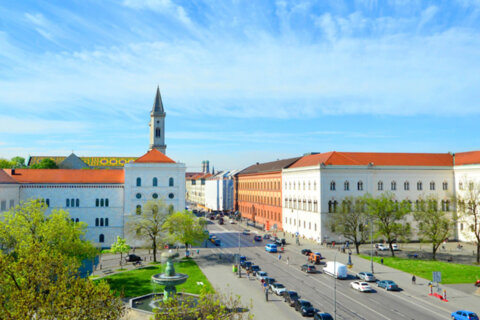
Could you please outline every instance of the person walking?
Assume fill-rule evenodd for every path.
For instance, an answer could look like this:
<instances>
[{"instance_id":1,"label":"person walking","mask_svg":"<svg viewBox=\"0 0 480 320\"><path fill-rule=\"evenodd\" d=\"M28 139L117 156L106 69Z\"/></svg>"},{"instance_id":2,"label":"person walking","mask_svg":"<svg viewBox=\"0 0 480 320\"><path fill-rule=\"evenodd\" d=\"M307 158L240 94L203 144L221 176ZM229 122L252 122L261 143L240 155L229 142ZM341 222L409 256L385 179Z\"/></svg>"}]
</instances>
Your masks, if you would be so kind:
<instances>
[{"instance_id":1,"label":"person walking","mask_svg":"<svg viewBox=\"0 0 480 320\"><path fill-rule=\"evenodd\" d=\"M280 261L282 257L280 253L278 256L278 260Z\"/></svg>"},{"instance_id":2,"label":"person walking","mask_svg":"<svg viewBox=\"0 0 480 320\"><path fill-rule=\"evenodd\" d=\"M381 260L380 260L382 265L383 265L384 259L382 257Z\"/></svg>"},{"instance_id":3,"label":"person walking","mask_svg":"<svg viewBox=\"0 0 480 320\"><path fill-rule=\"evenodd\" d=\"M286 260L287 265L289 265L289 257L287 257Z\"/></svg>"},{"instance_id":4,"label":"person walking","mask_svg":"<svg viewBox=\"0 0 480 320\"><path fill-rule=\"evenodd\" d=\"M416 282L416 278L414 274L412 277L412 284L414 284L415 286Z\"/></svg>"}]
</instances>

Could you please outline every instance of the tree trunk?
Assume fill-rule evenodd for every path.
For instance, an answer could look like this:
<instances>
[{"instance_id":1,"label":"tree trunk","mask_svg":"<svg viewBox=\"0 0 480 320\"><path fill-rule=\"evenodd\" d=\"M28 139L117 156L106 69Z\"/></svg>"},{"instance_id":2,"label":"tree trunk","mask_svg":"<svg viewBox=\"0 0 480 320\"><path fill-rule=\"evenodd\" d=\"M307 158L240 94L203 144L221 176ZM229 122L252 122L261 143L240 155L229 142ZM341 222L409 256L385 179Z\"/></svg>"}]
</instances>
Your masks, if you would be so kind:
<instances>
[{"instance_id":1,"label":"tree trunk","mask_svg":"<svg viewBox=\"0 0 480 320\"><path fill-rule=\"evenodd\" d=\"M156 255L156 251L157 247L156 243L156 239L153 239L153 254L154 262L157 262Z\"/></svg>"},{"instance_id":2,"label":"tree trunk","mask_svg":"<svg viewBox=\"0 0 480 320\"><path fill-rule=\"evenodd\" d=\"M395 257L395 255L392 244L393 243L389 242L389 246L391 251L392 257Z\"/></svg>"},{"instance_id":3,"label":"tree trunk","mask_svg":"<svg viewBox=\"0 0 480 320\"><path fill-rule=\"evenodd\" d=\"M436 260L436 253L437 247L433 242L432 245L432 256L433 260Z\"/></svg>"},{"instance_id":4,"label":"tree trunk","mask_svg":"<svg viewBox=\"0 0 480 320\"><path fill-rule=\"evenodd\" d=\"M121 252L120 265L120 267L122 267L123 253L124 252Z\"/></svg>"},{"instance_id":5,"label":"tree trunk","mask_svg":"<svg viewBox=\"0 0 480 320\"><path fill-rule=\"evenodd\" d=\"M360 243L356 242L355 241L356 253L359 254L359 247Z\"/></svg>"},{"instance_id":6,"label":"tree trunk","mask_svg":"<svg viewBox=\"0 0 480 320\"><path fill-rule=\"evenodd\" d=\"M480 263L480 242L477 241L477 257L476 261L477 259L477 264Z\"/></svg>"},{"instance_id":7,"label":"tree trunk","mask_svg":"<svg viewBox=\"0 0 480 320\"><path fill-rule=\"evenodd\" d=\"M185 243L185 251L186 249L185 253L187 254L188 248L188 243Z\"/></svg>"}]
</instances>

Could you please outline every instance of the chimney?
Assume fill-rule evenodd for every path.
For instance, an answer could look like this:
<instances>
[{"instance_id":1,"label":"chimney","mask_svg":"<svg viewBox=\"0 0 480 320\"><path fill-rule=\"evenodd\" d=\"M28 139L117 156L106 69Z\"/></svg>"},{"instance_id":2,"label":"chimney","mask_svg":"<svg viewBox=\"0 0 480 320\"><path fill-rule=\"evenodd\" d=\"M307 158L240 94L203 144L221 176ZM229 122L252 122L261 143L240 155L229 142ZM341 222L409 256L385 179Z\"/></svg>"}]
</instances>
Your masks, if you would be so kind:
<instances>
[{"instance_id":1,"label":"chimney","mask_svg":"<svg viewBox=\"0 0 480 320\"><path fill-rule=\"evenodd\" d=\"M12 168L11 171L11 175L15 175L15 168Z\"/></svg>"}]
</instances>

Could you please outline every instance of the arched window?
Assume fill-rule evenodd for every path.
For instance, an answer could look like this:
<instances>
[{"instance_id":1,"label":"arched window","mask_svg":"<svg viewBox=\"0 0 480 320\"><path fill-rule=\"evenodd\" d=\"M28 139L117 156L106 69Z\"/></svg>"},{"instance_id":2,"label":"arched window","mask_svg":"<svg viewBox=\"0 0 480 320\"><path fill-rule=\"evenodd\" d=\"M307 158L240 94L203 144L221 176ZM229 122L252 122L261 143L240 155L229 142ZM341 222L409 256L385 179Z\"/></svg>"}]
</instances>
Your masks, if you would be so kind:
<instances>
[{"instance_id":1,"label":"arched window","mask_svg":"<svg viewBox=\"0 0 480 320\"><path fill-rule=\"evenodd\" d=\"M104 207L104 201L103 197L100 201L100 206L103 207Z\"/></svg>"},{"instance_id":2,"label":"arched window","mask_svg":"<svg viewBox=\"0 0 480 320\"><path fill-rule=\"evenodd\" d=\"M448 190L448 183L447 182L443 182L443 186L442 184L443 188L443 190Z\"/></svg>"},{"instance_id":3,"label":"arched window","mask_svg":"<svg viewBox=\"0 0 480 320\"><path fill-rule=\"evenodd\" d=\"M357 183L357 187L358 191L363 191L363 183L364 182L360 181Z\"/></svg>"},{"instance_id":4,"label":"arched window","mask_svg":"<svg viewBox=\"0 0 480 320\"><path fill-rule=\"evenodd\" d=\"M137 205L136 208L136 214L139 215L142 213L142 209L141 205Z\"/></svg>"},{"instance_id":5,"label":"arched window","mask_svg":"<svg viewBox=\"0 0 480 320\"><path fill-rule=\"evenodd\" d=\"M392 191L396 191L396 183L397 182L393 181L391 183L391 189Z\"/></svg>"},{"instance_id":6,"label":"arched window","mask_svg":"<svg viewBox=\"0 0 480 320\"><path fill-rule=\"evenodd\" d=\"M109 219L107 218L105 218L105 226L108 226L109 224Z\"/></svg>"},{"instance_id":7,"label":"arched window","mask_svg":"<svg viewBox=\"0 0 480 320\"><path fill-rule=\"evenodd\" d=\"M158 186L158 179L155 177L154 176L152 183L153 186L156 187Z\"/></svg>"},{"instance_id":8,"label":"arched window","mask_svg":"<svg viewBox=\"0 0 480 320\"><path fill-rule=\"evenodd\" d=\"M431 181L433 182L430 182L430 190L435 190L435 182Z\"/></svg>"},{"instance_id":9,"label":"arched window","mask_svg":"<svg viewBox=\"0 0 480 320\"><path fill-rule=\"evenodd\" d=\"M71 207L75 207L75 199L72 198L70 201L70 205Z\"/></svg>"},{"instance_id":10,"label":"arched window","mask_svg":"<svg viewBox=\"0 0 480 320\"><path fill-rule=\"evenodd\" d=\"M338 203L335 199L335 201L333 201L333 211L336 212L337 211L337 207Z\"/></svg>"},{"instance_id":11,"label":"arched window","mask_svg":"<svg viewBox=\"0 0 480 320\"><path fill-rule=\"evenodd\" d=\"M155 135L156 137L160 137L161 135L161 129L157 127L155 133Z\"/></svg>"},{"instance_id":12,"label":"arched window","mask_svg":"<svg viewBox=\"0 0 480 320\"><path fill-rule=\"evenodd\" d=\"M108 207L109 207L109 200L107 197L105 200L105 206Z\"/></svg>"},{"instance_id":13,"label":"arched window","mask_svg":"<svg viewBox=\"0 0 480 320\"><path fill-rule=\"evenodd\" d=\"M77 200L76 198L76 207L79 207L79 203L80 203L78 198Z\"/></svg>"},{"instance_id":14,"label":"arched window","mask_svg":"<svg viewBox=\"0 0 480 320\"><path fill-rule=\"evenodd\" d=\"M99 241L100 243L104 243L105 239L105 238L103 234L100 234L99 237Z\"/></svg>"},{"instance_id":15,"label":"arched window","mask_svg":"<svg viewBox=\"0 0 480 320\"><path fill-rule=\"evenodd\" d=\"M95 221L95 226L99 226L99 218L96 218Z\"/></svg>"},{"instance_id":16,"label":"arched window","mask_svg":"<svg viewBox=\"0 0 480 320\"><path fill-rule=\"evenodd\" d=\"M174 186L174 179L175 178L171 177L169 179L169 186L172 187Z\"/></svg>"},{"instance_id":17,"label":"arched window","mask_svg":"<svg viewBox=\"0 0 480 320\"><path fill-rule=\"evenodd\" d=\"M328 212L331 213L333 212L333 202L330 200L328 203Z\"/></svg>"},{"instance_id":18,"label":"arched window","mask_svg":"<svg viewBox=\"0 0 480 320\"><path fill-rule=\"evenodd\" d=\"M45 202L47 207L51 206L50 205L50 203L49 199L45 199L47 200Z\"/></svg>"},{"instance_id":19,"label":"arched window","mask_svg":"<svg viewBox=\"0 0 480 320\"><path fill-rule=\"evenodd\" d=\"M443 211L450 211L450 202L451 201L447 200L445 202L445 210Z\"/></svg>"},{"instance_id":20,"label":"arched window","mask_svg":"<svg viewBox=\"0 0 480 320\"><path fill-rule=\"evenodd\" d=\"M384 182L380 181L378 183L378 191L383 191L383 183Z\"/></svg>"},{"instance_id":21,"label":"arched window","mask_svg":"<svg viewBox=\"0 0 480 320\"><path fill-rule=\"evenodd\" d=\"M349 183L350 182L346 181L344 183L344 191L349 191Z\"/></svg>"},{"instance_id":22,"label":"arched window","mask_svg":"<svg viewBox=\"0 0 480 320\"><path fill-rule=\"evenodd\" d=\"M331 181L330 186L330 190L334 191L336 186L335 182L333 181Z\"/></svg>"},{"instance_id":23,"label":"arched window","mask_svg":"<svg viewBox=\"0 0 480 320\"><path fill-rule=\"evenodd\" d=\"M410 182L406 181L404 183L404 190L407 191L409 190L409 183Z\"/></svg>"},{"instance_id":24,"label":"arched window","mask_svg":"<svg viewBox=\"0 0 480 320\"><path fill-rule=\"evenodd\" d=\"M137 187L141 186L141 178L139 177L137 177L136 181L136 185Z\"/></svg>"},{"instance_id":25,"label":"arched window","mask_svg":"<svg viewBox=\"0 0 480 320\"><path fill-rule=\"evenodd\" d=\"M77 222L78 224L79 221L78 217L77 219L76 217L75 222Z\"/></svg>"},{"instance_id":26,"label":"arched window","mask_svg":"<svg viewBox=\"0 0 480 320\"><path fill-rule=\"evenodd\" d=\"M97 198L95 202L96 207L99 207L99 199Z\"/></svg>"},{"instance_id":27,"label":"arched window","mask_svg":"<svg viewBox=\"0 0 480 320\"><path fill-rule=\"evenodd\" d=\"M102 218L100 218L100 226L104 226L104 219Z\"/></svg>"},{"instance_id":28,"label":"arched window","mask_svg":"<svg viewBox=\"0 0 480 320\"><path fill-rule=\"evenodd\" d=\"M66 207L69 207L70 205L70 199L66 199Z\"/></svg>"},{"instance_id":29,"label":"arched window","mask_svg":"<svg viewBox=\"0 0 480 320\"><path fill-rule=\"evenodd\" d=\"M422 189L422 182L418 181L420 182L417 182L417 190L421 191Z\"/></svg>"}]
</instances>

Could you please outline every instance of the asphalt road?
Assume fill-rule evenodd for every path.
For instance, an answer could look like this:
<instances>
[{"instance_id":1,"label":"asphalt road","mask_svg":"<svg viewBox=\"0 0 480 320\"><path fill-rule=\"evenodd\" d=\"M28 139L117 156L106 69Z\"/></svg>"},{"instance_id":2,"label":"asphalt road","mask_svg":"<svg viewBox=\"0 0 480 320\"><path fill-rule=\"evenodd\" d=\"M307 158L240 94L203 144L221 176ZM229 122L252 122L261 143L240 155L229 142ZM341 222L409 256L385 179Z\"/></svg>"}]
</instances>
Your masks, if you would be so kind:
<instances>
[{"instance_id":1,"label":"asphalt road","mask_svg":"<svg viewBox=\"0 0 480 320\"><path fill-rule=\"evenodd\" d=\"M222 242L221 246L217 247L210 243L206 244L214 252L230 257L238 252L239 236L240 238L240 252L260 267L279 282L285 285L287 289L297 291L302 298L310 301L314 306L322 311L334 314L334 292L335 280L331 277L320 272L315 274L306 274L300 270L300 266L306 263L306 257L300 254L300 249L295 245L287 245L280 261L277 254L267 253L264 249L265 243L270 243L265 240L258 242L253 242L253 234L244 236L241 232L242 228L238 225L220 225L211 223L208 228L211 234L215 234ZM405 292L388 292L371 284L375 291L371 293L363 293L353 290L349 283L355 279L352 274L349 280L336 280L336 307L337 319L420 319L424 320L435 319L449 319L449 314L448 310L434 304L410 296ZM257 281L252 281L252 290L261 290ZM289 264L285 263L287 255L289 259ZM323 266L317 266L317 270L321 270Z\"/></svg>"}]
</instances>

